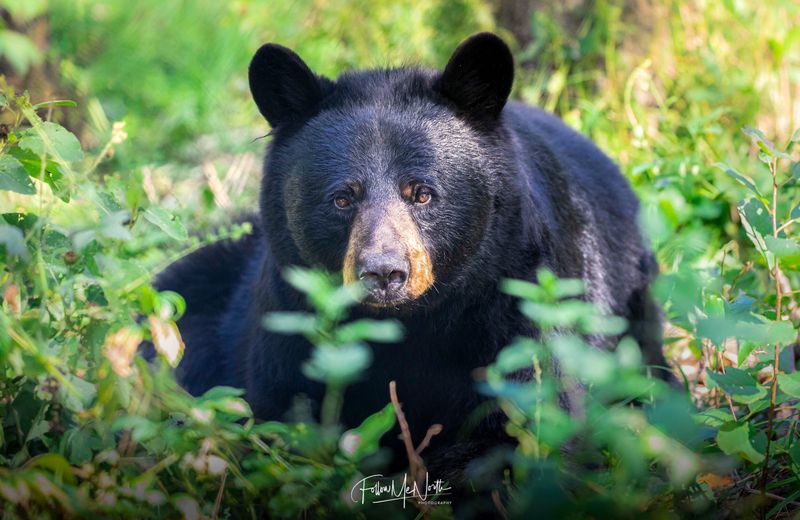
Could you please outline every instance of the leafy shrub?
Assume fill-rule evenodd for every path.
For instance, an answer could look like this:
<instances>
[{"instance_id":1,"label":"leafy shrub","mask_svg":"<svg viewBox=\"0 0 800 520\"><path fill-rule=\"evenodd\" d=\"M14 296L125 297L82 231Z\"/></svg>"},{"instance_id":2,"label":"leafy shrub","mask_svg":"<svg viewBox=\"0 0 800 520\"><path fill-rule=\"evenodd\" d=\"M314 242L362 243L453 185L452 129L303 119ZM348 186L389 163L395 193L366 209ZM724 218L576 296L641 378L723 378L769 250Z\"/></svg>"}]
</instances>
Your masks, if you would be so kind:
<instances>
[{"instance_id":1,"label":"leafy shrub","mask_svg":"<svg viewBox=\"0 0 800 520\"><path fill-rule=\"evenodd\" d=\"M308 292L320 315L270 317L269 322L285 331L307 332L319 346L306 368L309 376L329 383L331 404L322 424L255 423L240 389L217 387L194 399L177 386L170 369L180 361L183 346L174 321L183 311L184 303L178 294L154 291L149 284L153 268L164 263L140 258L140 248L177 240L189 251L208 242L189 238L180 220L159 206L148 203L139 186L125 185L108 178L103 186L90 180L100 156L84 156L76 138L57 124L41 120L37 113L47 106L31 106L27 98L5 91L2 98L3 109L13 112L21 124L8 131L0 157L0 185L24 210L4 214L0 232L3 304L0 314L0 411L3 418L0 439L0 490L6 514L19 517L101 514L139 516L144 508L155 516L240 515L260 511L285 517L312 511L338 511L347 504L338 500L355 478L356 462L378 450L378 438L395 423L391 405L351 432L342 452L337 408L343 386L369 362L364 340L396 340L399 329L391 323L354 322L340 327L336 325L359 295L353 288L334 290L329 280L320 274L291 272L289 281ZM151 340L161 355L151 366L135 354L143 339ZM249 231L246 226L234 226L208 239L234 239ZM108 138L111 147L125 136L120 128Z\"/></svg>"},{"instance_id":2,"label":"leafy shrub","mask_svg":"<svg viewBox=\"0 0 800 520\"><path fill-rule=\"evenodd\" d=\"M521 310L542 331L540 339L520 338L500 352L495 363L488 368L486 386L498 399L509 420L506 429L518 444L511 463L515 482L510 489L512 517L521 518L539 515L555 518L576 516L625 517L643 511L690 510L703 504L681 504L679 499L705 463L696 452L700 441L687 398L662 381L645 375L641 353L634 340L624 337L613 352L601 351L587 343L589 336L621 334L627 325L621 318L602 315L595 306L577 298L585 291L581 280L558 279L548 271L539 271L538 285L514 279L505 283L505 291L522 299ZM520 380L520 372L532 375L531 380Z\"/></svg>"}]
</instances>

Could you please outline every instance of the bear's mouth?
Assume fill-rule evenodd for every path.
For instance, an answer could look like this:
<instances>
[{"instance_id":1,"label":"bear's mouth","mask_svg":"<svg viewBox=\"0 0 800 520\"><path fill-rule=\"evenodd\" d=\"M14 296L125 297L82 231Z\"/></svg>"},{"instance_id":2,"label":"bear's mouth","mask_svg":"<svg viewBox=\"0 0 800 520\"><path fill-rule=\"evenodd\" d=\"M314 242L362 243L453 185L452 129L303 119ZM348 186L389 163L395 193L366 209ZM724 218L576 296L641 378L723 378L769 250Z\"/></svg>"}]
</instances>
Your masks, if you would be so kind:
<instances>
[{"instance_id":1,"label":"bear's mouth","mask_svg":"<svg viewBox=\"0 0 800 520\"><path fill-rule=\"evenodd\" d=\"M368 291L366 296L361 301L362 305L376 309L398 309L412 302L415 298L410 297L406 290L396 291L374 290L376 291Z\"/></svg>"}]
</instances>

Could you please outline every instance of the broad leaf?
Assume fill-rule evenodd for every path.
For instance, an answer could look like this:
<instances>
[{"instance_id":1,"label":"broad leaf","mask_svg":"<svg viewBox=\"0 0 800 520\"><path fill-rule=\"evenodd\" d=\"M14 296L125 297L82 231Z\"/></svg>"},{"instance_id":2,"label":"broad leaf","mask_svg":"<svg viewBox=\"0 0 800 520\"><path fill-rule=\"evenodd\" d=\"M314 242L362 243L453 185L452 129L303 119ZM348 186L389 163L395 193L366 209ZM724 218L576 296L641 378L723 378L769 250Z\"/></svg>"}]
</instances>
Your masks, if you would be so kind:
<instances>
[{"instance_id":1,"label":"broad leaf","mask_svg":"<svg viewBox=\"0 0 800 520\"><path fill-rule=\"evenodd\" d=\"M735 401L746 404L751 404L767 395L767 390L745 371L737 368L729 367L724 374L707 370L708 377L712 380L727 394Z\"/></svg>"},{"instance_id":2,"label":"broad leaf","mask_svg":"<svg viewBox=\"0 0 800 520\"><path fill-rule=\"evenodd\" d=\"M83 153L79 141L74 135L58 124L51 122L43 122L39 128L40 133L33 129L26 130L20 139L19 146L41 156L48 154L68 162L77 161L83 159Z\"/></svg>"},{"instance_id":3,"label":"broad leaf","mask_svg":"<svg viewBox=\"0 0 800 520\"><path fill-rule=\"evenodd\" d=\"M755 437L753 427L747 422L731 422L721 426L716 438L719 448L725 453L729 455L733 455L754 463L760 463L764 458L764 454L756 447L759 443L755 442Z\"/></svg>"},{"instance_id":4,"label":"broad leaf","mask_svg":"<svg viewBox=\"0 0 800 520\"><path fill-rule=\"evenodd\" d=\"M742 174L733 168L724 163L719 162L714 165L723 170L729 176L744 186L756 196L763 201L766 200L752 179L746 175Z\"/></svg>"},{"instance_id":5,"label":"broad leaf","mask_svg":"<svg viewBox=\"0 0 800 520\"><path fill-rule=\"evenodd\" d=\"M187 240L188 236L187 232L185 228L178 217L157 206L151 206L144 214L145 219L152 223L172 238L181 241Z\"/></svg>"},{"instance_id":6,"label":"broad leaf","mask_svg":"<svg viewBox=\"0 0 800 520\"><path fill-rule=\"evenodd\" d=\"M31 195L36 193L35 187L23 165L14 157L7 155L2 155L0 158L0 190L10 191L27 195Z\"/></svg>"},{"instance_id":7,"label":"broad leaf","mask_svg":"<svg viewBox=\"0 0 800 520\"><path fill-rule=\"evenodd\" d=\"M796 398L800 398L800 372L796 372L789 374L779 374L778 379L779 389L791 396Z\"/></svg>"}]
</instances>

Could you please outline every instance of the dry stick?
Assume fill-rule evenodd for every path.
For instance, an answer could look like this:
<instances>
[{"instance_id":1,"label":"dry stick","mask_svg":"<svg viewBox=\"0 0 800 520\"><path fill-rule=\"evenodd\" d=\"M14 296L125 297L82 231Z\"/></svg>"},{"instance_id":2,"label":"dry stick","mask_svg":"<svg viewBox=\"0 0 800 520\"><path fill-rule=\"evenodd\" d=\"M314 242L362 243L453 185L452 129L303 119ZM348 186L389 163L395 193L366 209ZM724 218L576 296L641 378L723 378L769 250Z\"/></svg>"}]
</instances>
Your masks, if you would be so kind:
<instances>
[{"instance_id":1,"label":"dry stick","mask_svg":"<svg viewBox=\"0 0 800 520\"><path fill-rule=\"evenodd\" d=\"M727 403L733 417L734 421L738 421L732 400L730 396L726 393L725 395ZM720 370L722 374L725 374L724 360L721 351L717 350L716 352Z\"/></svg>"},{"instance_id":2,"label":"dry stick","mask_svg":"<svg viewBox=\"0 0 800 520\"><path fill-rule=\"evenodd\" d=\"M770 452L777 395L780 349L780 345L776 342L774 346L773 374L767 430L767 443L765 453L765 458L759 487L760 493L763 498L767 497L766 487L770 456ZM772 200L772 214L773 236L778 239L777 212L778 208L777 199L778 194L777 173L777 159L773 159L769 166L773 181ZM781 273L779 263L779 259L775 256L772 274L775 281L776 299L776 322L780 322L782 318L782 294Z\"/></svg>"},{"instance_id":3,"label":"dry stick","mask_svg":"<svg viewBox=\"0 0 800 520\"><path fill-rule=\"evenodd\" d=\"M401 435L406 449L411 474L419 490L424 484L424 480L427 470L422 459L413 445L409 427L397 395L396 388L396 383L394 380L389 383L390 396L401 431ZM428 508L419 501L419 497L415 497L415 502L418 507L426 517ZM436 424L434 427L429 428L428 433L435 429ZM434 432L431 436L436 434Z\"/></svg>"},{"instance_id":4,"label":"dry stick","mask_svg":"<svg viewBox=\"0 0 800 520\"><path fill-rule=\"evenodd\" d=\"M224 492L225 485L228 472L226 469L222 476L220 486L214 504L214 508L212 514L212 520L217 520Z\"/></svg>"},{"instance_id":5,"label":"dry stick","mask_svg":"<svg viewBox=\"0 0 800 520\"><path fill-rule=\"evenodd\" d=\"M780 501L785 501L787 498L768 492L761 492L763 491L747 488L742 489L751 494L757 494L765 496L765 497ZM787 505L800 506L800 502L794 501L787 501L786 503Z\"/></svg>"},{"instance_id":6,"label":"dry stick","mask_svg":"<svg viewBox=\"0 0 800 520\"><path fill-rule=\"evenodd\" d=\"M498 490L493 490L491 494L492 501L495 507L499 511L500 515L504 520L508 520L508 514L506 509L502 502L500 495Z\"/></svg>"},{"instance_id":7,"label":"dry stick","mask_svg":"<svg viewBox=\"0 0 800 520\"><path fill-rule=\"evenodd\" d=\"M426 447L428 447L433 436L434 436L442 432L443 426L440 424L435 424L429 427L423 440L416 449L415 452L418 456Z\"/></svg>"}]
</instances>

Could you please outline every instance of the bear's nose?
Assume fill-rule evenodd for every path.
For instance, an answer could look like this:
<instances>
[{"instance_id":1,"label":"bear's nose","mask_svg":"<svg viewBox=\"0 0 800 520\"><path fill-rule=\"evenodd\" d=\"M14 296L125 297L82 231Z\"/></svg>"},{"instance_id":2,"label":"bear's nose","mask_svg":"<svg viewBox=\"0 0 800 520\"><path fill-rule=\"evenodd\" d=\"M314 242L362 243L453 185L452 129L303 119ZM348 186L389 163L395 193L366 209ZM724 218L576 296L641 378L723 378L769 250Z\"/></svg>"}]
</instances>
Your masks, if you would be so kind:
<instances>
[{"instance_id":1,"label":"bear's nose","mask_svg":"<svg viewBox=\"0 0 800 520\"><path fill-rule=\"evenodd\" d=\"M397 291L405 285L408 277L408 270L405 260L393 255L379 255L375 256L370 256L359 262L358 273L359 278L365 285L368 290L372 291L376 290L390 292Z\"/></svg>"}]
</instances>

